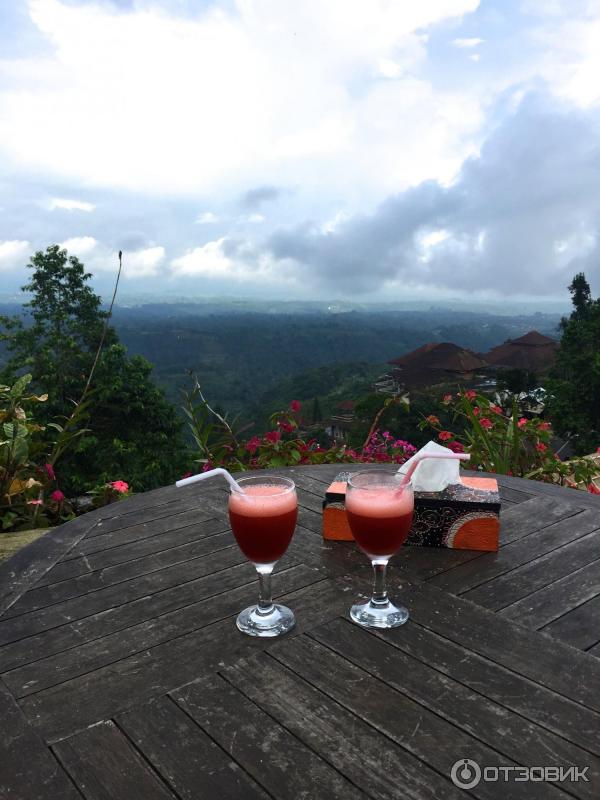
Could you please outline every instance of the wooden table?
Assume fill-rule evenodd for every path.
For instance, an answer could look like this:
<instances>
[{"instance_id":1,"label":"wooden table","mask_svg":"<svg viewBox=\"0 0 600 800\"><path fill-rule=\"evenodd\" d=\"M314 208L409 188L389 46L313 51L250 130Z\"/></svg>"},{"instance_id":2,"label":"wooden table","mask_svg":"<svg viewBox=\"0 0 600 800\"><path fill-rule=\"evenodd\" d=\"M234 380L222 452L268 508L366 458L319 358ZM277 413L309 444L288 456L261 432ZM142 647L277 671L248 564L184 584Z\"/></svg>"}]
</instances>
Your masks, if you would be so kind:
<instances>
[{"instance_id":1,"label":"wooden table","mask_svg":"<svg viewBox=\"0 0 600 800\"><path fill-rule=\"evenodd\" d=\"M100 510L55 529L0 567L0 797L21 800L88 798L107 800L258 798L517 798L600 797L600 503L597 497L527 481L502 477L502 546L498 554L405 548L390 568L390 593L410 608L407 625L389 632L366 631L348 621L350 603L370 592L370 568L353 544L322 542L320 510L324 491L337 466L280 470L297 480L301 508L296 535L274 578L274 591L297 612L297 628L281 641L255 641L237 632L235 614L256 599L255 574L235 545L227 523L225 489L219 481L178 490L170 486ZM515 775L508 767L587 767L587 781L515 782L482 781L467 790L454 786L449 775L458 759L473 759L488 777Z\"/></svg>"}]
</instances>

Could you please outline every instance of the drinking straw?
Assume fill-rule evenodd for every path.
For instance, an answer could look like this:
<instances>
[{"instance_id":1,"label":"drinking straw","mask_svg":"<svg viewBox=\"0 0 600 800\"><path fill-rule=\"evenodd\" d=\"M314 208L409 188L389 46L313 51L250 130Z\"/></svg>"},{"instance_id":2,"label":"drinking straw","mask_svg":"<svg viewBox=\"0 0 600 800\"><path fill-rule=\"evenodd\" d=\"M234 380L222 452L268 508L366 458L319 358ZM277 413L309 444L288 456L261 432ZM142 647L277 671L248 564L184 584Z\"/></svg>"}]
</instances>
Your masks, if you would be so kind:
<instances>
[{"instance_id":1,"label":"drinking straw","mask_svg":"<svg viewBox=\"0 0 600 800\"><path fill-rule=\"evenodd\" d=\"M406 473L403 473L403 478L400 483L399 488L403 488L410 480L414 472L421 461L431 458L437 459L470 460L470 454L464 453L423 453L425 454L415 456L411 465L408 469Z\"/></svg>"},{"instance_id":2,"label":"drinking straw","mask_svg":"<svg viewBox=\"0 0 600 800\"><path fill-rule=\"evenodd\" d=\"M182 479L176 482L176 487L180 488L212 477L216 475L221 475L226 479L233 490L238 492L244 494L244 490L228 471L222 468L214 468L214 469Z\"/></svg>"}]
</instances>

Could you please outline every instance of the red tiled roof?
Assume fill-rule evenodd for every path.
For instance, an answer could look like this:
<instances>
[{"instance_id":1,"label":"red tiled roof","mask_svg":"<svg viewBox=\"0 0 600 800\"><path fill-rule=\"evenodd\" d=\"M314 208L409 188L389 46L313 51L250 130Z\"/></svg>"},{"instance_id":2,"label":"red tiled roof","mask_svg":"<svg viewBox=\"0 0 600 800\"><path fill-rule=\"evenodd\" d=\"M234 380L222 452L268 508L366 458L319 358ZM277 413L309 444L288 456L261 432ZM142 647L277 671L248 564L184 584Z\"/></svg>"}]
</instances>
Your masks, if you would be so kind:
<instances>
[{"instance_id":1,"label":"red tiled roof","mask_svg":"<svg viewBox=\"0 0 600 800\"><path fill-rule=\"evenodd\" d=\"M486 357L492 366L499 367L515 368L534 372L540 372L548 369L553 365L559 345L558 342L535 331L532 331L517 339L508 341L490 350Z\"/></svg>"},{"instance_id":2,"label":"red tiled roof","mask_svg":"<svg viewBox=\"0 0 600 800\"><path fill-rule=\"evenodd\" d=\"M439 370L459 373L470 372L487 366L487 362L484 358L470 350L448 342L442 343L428 343L415 350L389 362L404 369L416 368L420 371L425 370Z\"/></svg>"}]
</instances>

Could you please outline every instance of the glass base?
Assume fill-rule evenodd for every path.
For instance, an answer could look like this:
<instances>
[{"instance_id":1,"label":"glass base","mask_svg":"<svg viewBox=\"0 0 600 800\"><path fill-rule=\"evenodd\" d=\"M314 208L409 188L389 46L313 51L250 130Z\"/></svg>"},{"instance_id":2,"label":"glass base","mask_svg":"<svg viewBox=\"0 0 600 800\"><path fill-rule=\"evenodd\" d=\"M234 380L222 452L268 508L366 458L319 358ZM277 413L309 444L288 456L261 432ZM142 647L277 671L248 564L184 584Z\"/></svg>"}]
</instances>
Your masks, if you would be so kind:
<instances>
[{"instance_id":1,"label":"glass base","mask_svg":"<svg viewBox=\"0 0 600 800\"><path fill-rule=\"evenodd\" d=\"M368 603L353 605L350 611L350 616L353 621L358 624L365 627L384 628L393 628L403 625L409 619L409 611L404 607L397 607L390 602L378 606L370 601Z\"/></svg>"},{"instance_id":2,"label":"glass base","mask_svg":"<svg viewBox=\"0 0 600 800\"><path fill-rule=\"evenodd\" d=\"M236 622L237 628L242 632L248 635L258 637L276 637L284 634L293 628L295 624L295 618L293 613L288 607L277 604L273 604L272 609L269 613L259 613L257 605L244 609L238 616Z\"/></svg>"}]
</instances>

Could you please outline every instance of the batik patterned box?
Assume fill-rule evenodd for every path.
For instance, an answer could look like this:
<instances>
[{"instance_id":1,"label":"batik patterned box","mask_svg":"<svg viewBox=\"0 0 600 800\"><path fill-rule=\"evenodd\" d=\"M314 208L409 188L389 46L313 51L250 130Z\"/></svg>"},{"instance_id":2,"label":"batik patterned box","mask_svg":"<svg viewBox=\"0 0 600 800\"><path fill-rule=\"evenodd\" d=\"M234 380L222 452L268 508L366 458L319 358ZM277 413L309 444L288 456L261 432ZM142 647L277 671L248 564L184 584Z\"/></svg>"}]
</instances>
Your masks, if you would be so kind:
<instances>
[{"instance_id":1,"label":"batik patterned box","mask_svg":"<svg viewBox=\"0 0 600 800\"><path fill-rule=\"evenodd\" d=\"M485 551L497 551L499 543L500 519L500 501L496 479L473 477L461 477L460 483L450 485L441 492L416 492L413 524L406 544L427 547L439 547ZM347 480L350 473L340 473L327 490L323 506L323 535L326 540L353 540L344 507Z\"/></svg>"}]
</instances>

